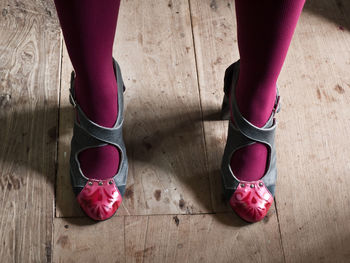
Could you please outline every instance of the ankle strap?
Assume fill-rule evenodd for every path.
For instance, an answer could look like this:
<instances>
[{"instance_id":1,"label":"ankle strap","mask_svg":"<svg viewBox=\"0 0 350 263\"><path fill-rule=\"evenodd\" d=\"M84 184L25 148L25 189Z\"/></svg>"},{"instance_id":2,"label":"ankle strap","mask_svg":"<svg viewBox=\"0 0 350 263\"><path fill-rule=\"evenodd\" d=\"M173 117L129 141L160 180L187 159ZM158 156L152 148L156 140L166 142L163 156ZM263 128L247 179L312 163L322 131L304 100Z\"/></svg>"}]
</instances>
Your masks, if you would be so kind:
<instances>
[{"instance_id":1,"label":"ankle strap","mask_svg":"<svg viewBox=\"0 0 350 263\"><path fill-rule=\"evenodd\" d=\"M94 122L87 117L76 100L75 97L75 78L76 76L74 71L72 71L71 76L69 100L70 102L77 111L79 122L79 124L75 116L75 124L87 132L91 136L103 142L112 144L118 147L121 143L122 137L123 111L123 100L124 82L123 84L120 68L116 60L113 57L113 63L114 71L116 76L118 87L118 114L117 119L114 126L110 128L102 126Z\"/></svg>"},{"instance_id":2,"label":"ankle strap","mask_svg":"<svg viewBox=\"0 0 350 263\"><path fill-rule=\"evenodd\" d=\"M242 134L251 140L261 142L269 145L270 147L272 144L274 139L274 135L276 126L275 113L279 111L279 105L280 98L278 89L277 87L277 91L275 103L271 114L268 120L262 128L258 127L249 122L248 120L243 117L238 108L235 96L236 82L237 84L239 69L239 65L233 73L235 74L232 79L231 100L230 102L232 106L232 111L234 119L235 124ZM230 125L233 125L231 121L230 120Z\"/></svg>"}]
</instances>

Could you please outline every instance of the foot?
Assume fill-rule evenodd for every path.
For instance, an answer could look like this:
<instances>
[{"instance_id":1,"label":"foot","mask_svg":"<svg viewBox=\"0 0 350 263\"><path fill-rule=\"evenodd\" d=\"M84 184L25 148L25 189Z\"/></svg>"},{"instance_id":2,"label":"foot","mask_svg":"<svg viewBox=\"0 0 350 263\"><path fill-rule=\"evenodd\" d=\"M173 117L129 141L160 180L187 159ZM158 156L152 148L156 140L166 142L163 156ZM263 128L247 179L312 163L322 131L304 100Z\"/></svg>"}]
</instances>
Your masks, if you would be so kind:
<instances>
[{"instance_id":1,"label":"foot","mask_svg":"<svg viewBox=\"0 0 350 263\"><path fill-rule=\"evenodd\" d=\"M268 150L266 145L257 142L255 143L244 147L234 152L230 161L231 170L238 179L244 181L256 181L262 178L266 171L267 165ZM265 125L271 114L274 104L277 92L269 94L262 89L259 89L263 92L254 92L254 94L249 94L246 89L241 89L238 82L235 94L239 110L244 118L245 118L254 125L261 128ZM234 120L232 114L232 107L231 109L231 119L234 124Z\"/></svg>"},{"instance_id":2,"label":"foot","mask_svg":"<svg viewBox=\"0 0 350 263\"><path fill-rule=\"evenodd\" d=\"M75 81L75 92L77 101L83 111L90 120L102 126L110 128L113 127L117 119L118 111L118 89L113 67L111 64L110 74L107 74L108 77L99 78L98 81L92 80L87 81L79 78L78 74ZM78 157L83 174L90 179L104 180L112 177L118 172L120 158L120 154L117 148L111 145L106 145L106 146L90 148L83 150Z\"/></svg>"}]
</instances>

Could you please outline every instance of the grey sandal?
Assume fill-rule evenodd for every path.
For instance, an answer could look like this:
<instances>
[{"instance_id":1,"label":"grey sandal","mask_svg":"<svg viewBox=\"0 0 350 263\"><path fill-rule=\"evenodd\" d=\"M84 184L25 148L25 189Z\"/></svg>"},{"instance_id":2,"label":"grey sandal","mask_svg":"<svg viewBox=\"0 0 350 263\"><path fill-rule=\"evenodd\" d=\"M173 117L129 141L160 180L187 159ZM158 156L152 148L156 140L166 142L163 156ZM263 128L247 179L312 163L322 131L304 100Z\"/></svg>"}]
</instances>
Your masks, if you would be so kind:
<instances>
[{"instance_id":1,"label":"grey sandal","mask_svg":"<svg viewBox=\"0 0 350 263\"><path fill-rule=\"evenodd\" d=\"M113 65L118 87L118 116L115 124L113 128L103 127L92 121L85 115L81 108L75 100L74 85L75 74L73 70L71 74L70 102L77 110L79 124L75 116L73 135L71 142L70 167L70 173L71 183L78 202L85 213L91 218L95 220L104 220L113 216L121 204L123 195L124 195L128 172L128 164L125 146L124 144L122 131L123 119L123 92L125 88L122 78L120 68L116 60L113 57ZM79 153L88 148L95 147L100 147L109 144L117 147L121 155L119 168L117 174L112 178L105 180L88 179L82 172L78 158Z\"/></svg>"},{"instance_id":2,"label":"grey sandal","mask_svg":"<svg viewBox=\"0 0 350 263\"><path fill-rule=\"evenodd\" d=\"M256 222L264 218L273 201L277 176L275 142L274 144L275 132L277 122L275 119L275 113L280 111L280 98L278 88L274 107L271 114L270 118L262 128L257 127L244 118L239 111L236 101L235 94L236 85L238 78L240 61L239 60L226 69L224 81L224 97L222 107L222 115L223 119L229 119L228 134L227 140L222 160L221 170L224 192L225 197L228 199L231 207L240 217L249 222ZM260 180L254 181L242 181L235 177L230 166L231 157L235 151L242 147L256 143L257 141L266 145L268 149L268 168L264 175ZM230 107L229 98L231 98L232 112L235 124L231 121L230 114Z\"/></svg>"}]
</instances>

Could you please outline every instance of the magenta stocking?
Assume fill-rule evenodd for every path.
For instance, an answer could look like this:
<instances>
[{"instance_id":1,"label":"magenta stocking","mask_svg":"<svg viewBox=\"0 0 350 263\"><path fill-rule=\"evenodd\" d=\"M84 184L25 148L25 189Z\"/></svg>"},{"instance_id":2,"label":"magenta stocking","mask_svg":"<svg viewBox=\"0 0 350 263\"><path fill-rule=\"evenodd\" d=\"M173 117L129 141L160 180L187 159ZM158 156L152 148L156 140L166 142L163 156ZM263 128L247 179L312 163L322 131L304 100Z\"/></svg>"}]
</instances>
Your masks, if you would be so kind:
<instances>
[{"instance_id":1,"label":"magenta stocking","mask_svg":"<svg viewBox=\"0 0 350 263\"><path fill-rule=\"evenodd\" d=\"M117 92L117 84L114 73L112 59L112 52L120 1L118 0L86 0L82 1L76 0L55 0L55 3L67 49L76 74L75 87L76 100L88 118L100 125L106 127L113 127L117 118L118 109ZM84 175L89 178L102 179L112 178L118 170L119 162L119 153L118 149L111 145L106 146L86 149L79 154L80 165Z\"/></svg>"},{"instance_id":2,"label":"magenta stocking","mask_svg":"<svg viewBox=\"0 0 350 263\"><path fill-rule=\"evenodd\" d=\"M305 0L235 0L236 8L238 43L240 56L240 68L239 77L236 89L236 95L238 107L243 116L250 122L259 127L264 126L271 114L276 96L276 82L285 59L296 25L304 4ZM231 168L236 177L241 180L252 181L259 180L264 174L266 169L267 153L266 145L259 143L241 148L233 154L231 161Z\"/></svg>"}]
</instances>

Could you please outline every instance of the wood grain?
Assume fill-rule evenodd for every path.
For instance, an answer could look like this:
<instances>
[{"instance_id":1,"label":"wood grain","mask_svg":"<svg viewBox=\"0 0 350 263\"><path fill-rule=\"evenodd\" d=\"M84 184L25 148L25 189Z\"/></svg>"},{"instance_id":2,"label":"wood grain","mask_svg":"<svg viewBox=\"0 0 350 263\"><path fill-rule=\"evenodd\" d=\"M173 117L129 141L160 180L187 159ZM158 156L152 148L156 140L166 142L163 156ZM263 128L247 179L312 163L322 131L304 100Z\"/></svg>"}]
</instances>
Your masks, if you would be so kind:
<instances>
[{"instance_id":1,"label":"wood grain","mask_svg":"<svg viewBox=\"0 0 350 263\"><path fill-rule=\"evenodd\" d=\"M108 220L101 223L93 224L90 219L86 218L62 219L54 219L54 247L53 262L73 262L71 263L80 262L125 262L124 250L124 217L114 217L113 220Z\"/></svg>"},{"instance_id":2,"label":"wood grain","mask_svg":"<svg viewBox=\"0 0 350 263\"><path fill-rule=\"evenodd\" d=\"M274 230L274 226L277 222L274 219L254 225L244 225L234 214L215 214L211 215L179 215L175 221L174 217L164 216L159 217L151 216L149 218L147 236L145 240L144 251L144 262L251 262L259 261L264 262L282 262L283 258L282 251L279 240L279 232ZM272 231L263 232L267 229Z\"/></svg>"},{"instance_id":3,"label":"wood grain","mask_svg":"<svg viewBox=\"0 0 350 263\"><path fill-rule=\"evenodd\" d=\"M279 178L276 198L280 225L285 254L287 262L348 262L350 255L350 210L349 187L347 183L350 179L350 169L348 159L350 152L350 142L346 139L350 131L349 104L350 100L350 78L348 73L350 69L350 33L338 24L330 23L323 16L315 15L320 8L326 8L329 16L346 22L343 11L344 6L350 7L347 1L337 1L338 5L327 1L309 1L299 21L279 82L281 88L282 104L279 120L279 131L277 135L277 143Z\"/></svg>"},{"instance_id":4,"label":"wood grain","mask_svg":"<svg viewBox=\"0 0 350 263\"><path fill-rule=\"evenodd\" d=\"M236 35L236 26L234 14L234 1L192 1L190 3L192 24L196 55L202 114L207 152L207 159L209 170L213 208L217 212L230 211L231 209L224 200L222 192L222 184L220 172L221 161L227 136L227 126L228 122L220 120L220 113L223 96L223 81L225 69L231 64L239 58L238 53Z\"/></svg>"},{"instance_id":5,"label":"wood grain","mask_svg":"<svg viewBox=\"0 0 350 263\"><path fill-rule=\"evenodd\" d=\"M102 223L90 225L91 221L83 218L72 218L68 219L60 218L55 219L54 262L125 262L147 262L243 262L283 262L283 258L278 231L273 231L275 218L252 225L245 224L233 214L224 214L188 215L169 215L135 216L115 217ZM265 228L272 230L261 235Z\"/></svg>"},{"instance_id":6,"label":"wood grain","mask_svg":"<svg viewBox=\"0 0 350 263\"><path fill-rule=\"evenodd\" d=\"M53 4L39 1L1 1L0 6L1 13L0 18L0 136L0 252L1 262L50 262L52 258L52 231L54 204L54 182L55 174L58 107L58 89L61 41L60 32L54 12Z\"/></svg>"}]
</instances>

